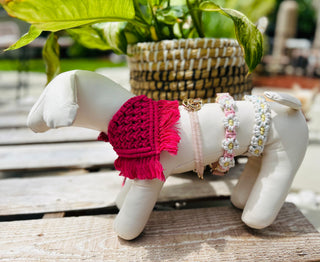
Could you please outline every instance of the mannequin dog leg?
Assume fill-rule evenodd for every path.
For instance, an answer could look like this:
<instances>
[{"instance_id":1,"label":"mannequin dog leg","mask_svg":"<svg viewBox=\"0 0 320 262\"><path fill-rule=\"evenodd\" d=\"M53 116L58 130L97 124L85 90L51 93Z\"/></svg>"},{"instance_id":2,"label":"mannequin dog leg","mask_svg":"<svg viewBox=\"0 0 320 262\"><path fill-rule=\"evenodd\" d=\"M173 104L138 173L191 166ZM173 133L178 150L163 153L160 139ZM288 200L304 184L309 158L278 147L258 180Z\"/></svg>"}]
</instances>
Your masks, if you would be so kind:
<instances>
[{"instance_id":1,"label":"mannequin dog leg","mask_svg":"<svg viewBox=\"0 0 320 262\"><path fill-rule=\"evenodd\" d=\"M231 198L231 203L238 208L242 209L244 208L250 193L258 175L260 170L262 157L249 157L244 169L232 193Z\"/></svg>"},{"instance_id":2,"label":"mannequin dog leg","mask_svg":"<svg viewBox=\"0 0 320 262\"><path fill-rule=\"evenodd\" d=\"M296 160L298 163L300 159L289 159L289 157L285 151L280 152L278 151L272 151L266 152L265 156L263 157L261 170L248 199L243 212L242 219L244 223L253 228L260 229L269 226L274 221L285 200L297 169L291 169L292 161Z\"/></svg>"},{"instance_id":3,"label":"mannequin dog leg","mask_svg":"<svg viewBox=\"0 0 320 262\"><path fill-rule=\"evenodd\" d=\"M121 209L121 208L126 197L133 183L133 181L129 179L127 179L125 183L121 189L118 195L117 196L116 200L116 204L119 209Z\"/></svg>"},{"instance_id":4,"label":"mannequin dog leg","mask_svg":"<svg viewBox=\"0 0 320 262\"><path fill-rule=\"evenodd\" d=\"M303 117L301 112L290 112L296 116L289 118L285 115L283 117L274 118L274 128L272 137L270 142L265 148L262 159L261 168L255 183L251 191L243 212L242 219L244 223L253 228L260 229L269 226L275 219L284 202L296 173L304 157L307 145L308 137L308 131ZM282 125L284 120L287 125Z\"/></svg>"},{"instance_id":5,"label":"mannequin dog leg","mask_svg":"<svg viewBox=\"0 0 320 262\"><path fill-rule=\"evenodd\" d=\"M114 229L117 234L123 239L130 240L136 238L143 230L147 222L155 204L158 197L159 193L163 186L163 182L157 179L151 180L137 180L133 181L129 191L126 196L121 208L114 222Z\"/></svg>"}]
</instances>

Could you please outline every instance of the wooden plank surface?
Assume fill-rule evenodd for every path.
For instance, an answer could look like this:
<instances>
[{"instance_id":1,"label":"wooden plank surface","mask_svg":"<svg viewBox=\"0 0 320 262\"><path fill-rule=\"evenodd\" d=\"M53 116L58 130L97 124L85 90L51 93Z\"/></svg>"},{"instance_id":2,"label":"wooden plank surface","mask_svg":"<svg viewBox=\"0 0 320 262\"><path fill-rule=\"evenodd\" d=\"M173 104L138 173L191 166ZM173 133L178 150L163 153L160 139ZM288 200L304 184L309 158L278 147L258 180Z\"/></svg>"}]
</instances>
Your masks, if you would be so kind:
<instances>
[{"instance_id":1,"label":"wooden plank surface","mask_svg":"<svg viewBox=\"0 0 320 262\"><path fill-rule=\"evenodd\" d=\"M67 127L65 128L51 129L46 132L42 133L34 133L31 129L27 128L12 128L0 129L0 145L14 145L25 144L48 143L68 142L77 141L94 141L98 138L99 132L94 130L84 128L76 127Z\"/></svg>"},{"instance_id":2,"label":"wooden plank surface","mask_svg":"<svg viewBox=\"0 0 320 262\"><path fill-rule=\"evenodd\" d=\"M3 128L17 128L26 127L27 115L28 114L22 113L18 113L20 114L16 114L0 115L0 129Z\"/></svg>"},{"instance_id":3,"label":"wooden plank surface","mask_svg":"<svg viewBox=\"0 0 320 262\"><path fill-rule=\"evenodd\" d=\"M68 168L87 168L99 166L108 166L112 165L117 156L109 143L95 141L97 142L91 142L73 143L28 145L18 146L0 146L0 171L36 170L43 169Z\"/></svg>"},{"instance_id":4,"label":"wooden plank surface","mask_svg":"<svg viewBox=\"0 0 320 262\"><path fill-rule=\"evenodd\" d=\"M94 173L83 175L50 176L46 177L8 179L0 180L0 190L1 194L0 203L0 216L9 215L43 213L88 209L105 207L114 205L115 198L120 190L122 179L117 171L112 172Z\"/></svg>"},{"instance_id":5,"label":"wooden plank surface","mask_svg":"<svg viewBox=\"0 0 320 262\"><path fill-rule=\"evenodd\" d=\"M230 169L229 173L223 177L215 176L211 175L209 172L205 172L204 176L204 180L199 179L196 174L192 172L171 176L167 180L163 188L160 193L159 202L174 201L190 200L202 198L225 197L229 197L233 189L237 182L239 176L244 168L244 165L237 164L234 168Z\"/></svg>"},{"instance_id":6,"label":"wooden plank surface","mask_svg":"<svg viewBox=\"0 0 320 262\"><path fill-rule=\"evenodd\" d=\"M18 114L27 116L31 109L34 104L36 103L37 99L36 97L32 98L30 97L26 99L30 101L24 101L18 100L13 102L11 101L9 102L7 98L6 101L2 104L0 106L0 117L3 116L9 115L13 116Z\"/></svg>"},{"instance_id":7,"label":"wooden plank surface","mask_svg":"<svg viewBox=\"0 0 320 262\"><path fill-rule=\"evenodd\" d=\"M13 262L18 261L138 261L276 261L320 261L320 235L296 208L293 204L286 203L282 209L276 221L268 228L261 230L254 230L247 227L241 222L241 212L233 207L219 207L199 209L153 212L142 235L134 241L126 241L119 239L113 231L114 215L73 217L7 222L0 223L0 260Z\"/></svg>"},{"instance_id":8,"label":"wooden plank surface","mask_svg":"<svg viewBox=\"0 0 320 262\"><path fill-rule=\"evenodd\" d=\"M25 214L29 214L94 209L108 207L115 205L114 201L121 188L123 178L119 176L119 171L108 171L96 173L82 174L64 175L43 177L25 178L16 178L0 180L0 190L1 194L0 203L0 216ZM184 201L202 198L214 197L229 196L236 182L235 176L243 168L239 166L234 169L224 180L218 177L205 176L205 180L200 180L195 173L182 174L178 176L172 176L168 178L159 196L158 202L177 201Z\"/></svg>"}]
</instances>

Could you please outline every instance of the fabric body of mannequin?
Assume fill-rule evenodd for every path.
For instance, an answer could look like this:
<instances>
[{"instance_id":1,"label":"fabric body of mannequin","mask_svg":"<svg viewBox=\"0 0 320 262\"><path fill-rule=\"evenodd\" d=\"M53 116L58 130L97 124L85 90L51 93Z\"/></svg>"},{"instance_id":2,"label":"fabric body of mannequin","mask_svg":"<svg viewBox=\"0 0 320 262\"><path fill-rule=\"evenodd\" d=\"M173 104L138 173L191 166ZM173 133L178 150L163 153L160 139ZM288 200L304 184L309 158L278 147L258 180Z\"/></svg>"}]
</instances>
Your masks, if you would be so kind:
<instances>
[{"instance_id":1,"label":"fabric body of mannequin","mask_svg":"<svg viewBox=\"0 0 320 262\"><path fill-rule=\"evenodd\" d=\"M270 128L263 153L260 157L250 156L247 164L231 196L232 203L237 207L243 209L242 220L250 227L260 229L268 226L274 221L286 197L295 174L303 159L308 141L308 132L305 120L301 112L283 104L296 104L291 98L279 96L278 102L269 102L271 109L271 117ZM110 120L126 101L134 96L109 79L95 73L77 70L61 74L50 82L30 112L28 119L28 125L34 132L44 132L51 128L56 128L66 126L77 126L94 129L107 133ZM141 233L147 222L164 182L157 179L147 180L136 180L128 180L115 201L120 209L114 223L114 229L119 236L128 240L133 239ZM207 165L217 161L223 153L221 143L225 135L225 130L223 124L224 113L219 103L203 104L198 113L203 160L203 164ZM174 174L193 170L195 165L194 158L193 139L189 112L183 107L179 106L180 118L177 124L180 137L177 155L172 155L165 151L160 154L160 161L164 170L164 177ZM246 101L236 101L236 113L239 123L236 136L240 146L234 151L235 155L244 155L248 150L253 134L253 129L256 122L253 103Z\"/></svg>"}]
</instances>

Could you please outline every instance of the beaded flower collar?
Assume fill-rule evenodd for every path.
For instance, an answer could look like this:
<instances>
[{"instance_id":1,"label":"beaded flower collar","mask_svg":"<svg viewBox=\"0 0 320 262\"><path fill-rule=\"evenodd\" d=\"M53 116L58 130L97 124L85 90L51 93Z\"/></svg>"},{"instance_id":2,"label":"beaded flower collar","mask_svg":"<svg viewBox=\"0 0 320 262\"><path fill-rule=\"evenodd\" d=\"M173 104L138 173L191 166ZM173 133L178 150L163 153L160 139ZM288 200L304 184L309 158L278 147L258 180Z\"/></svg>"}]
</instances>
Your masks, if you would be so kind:
<instances>
[{"instance_id":1,"label":"beaded flower collar","mask_svg":"<svg viewBox=\"0 0 320 262\"><path fill-rule=\"evenodd\" d=\"M225 137L222 142L223 154L220 158L216 166L212 168L212 173L216 175L224 175L229 169L235 165L235 161L234 158L235 154L235 150L239 148L239 143L236 137L236 130L239 126L239 121L236 115L236 104L232 97L227 93L219 93L216 98L216 102L220 104L221 107L224 112L225 116L223 120L223 124L225 129Z\"/></svg>"},{"instance_id":2,"label":"beaded flower collar","mask_svg":"<svg viewBox=\"0 0 320 262\"><path fill-rule=\"evenodd\" d=\"M264 149L264 148L270 128L271 111L270 106L266 101L265 98L260 96L246 95L244 100L252 102L254 107L255 113L255 123L253 129L253 135L248 151L249 155L256 156L260 156Z\"/></svg>"}]
</instances>

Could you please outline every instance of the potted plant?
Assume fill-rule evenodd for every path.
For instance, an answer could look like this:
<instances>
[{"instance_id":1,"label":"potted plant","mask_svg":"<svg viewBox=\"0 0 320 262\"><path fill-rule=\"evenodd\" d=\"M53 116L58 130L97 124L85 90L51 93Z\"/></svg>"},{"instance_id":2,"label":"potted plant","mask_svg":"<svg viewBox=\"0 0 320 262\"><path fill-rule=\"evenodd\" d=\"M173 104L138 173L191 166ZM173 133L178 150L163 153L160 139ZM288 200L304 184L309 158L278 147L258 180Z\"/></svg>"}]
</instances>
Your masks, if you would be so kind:
<instances>
[{"instance_id":1,"label":"potted plant","mask_svg":"<svg viewBox=\"0 0 320 262\"><path fill-rule=\"evenodd\" d=\"M36 0L0 0L1 4L9 15L16 17L31 24L29 32L23 36L7 50L17 49L31 42L44 31L51 31L43 50L43 57L47 65L48 82L59 72L59 55L58 36L64 31L86 47L97 48L104 50L112 49L117 53L127 54L129 58L129 65L131 69L131 80L132 90L137 94L145 93L155 99L181 99L186 96L208 98L214 97L216 91L221 92L227 91L236 95L248 91L252 88L248 82L247 73L252 71L260 61L263 54L263 36L256 26L243 14L233 9L220 7L215 1L207 0L91 0L46 1ZM225 17L233 22L234 28L229 32L223 31L216 40L209 31L221 24L221 17ZM219 38L234 32L236 40Z\"/></svg>"}]
</instances>

